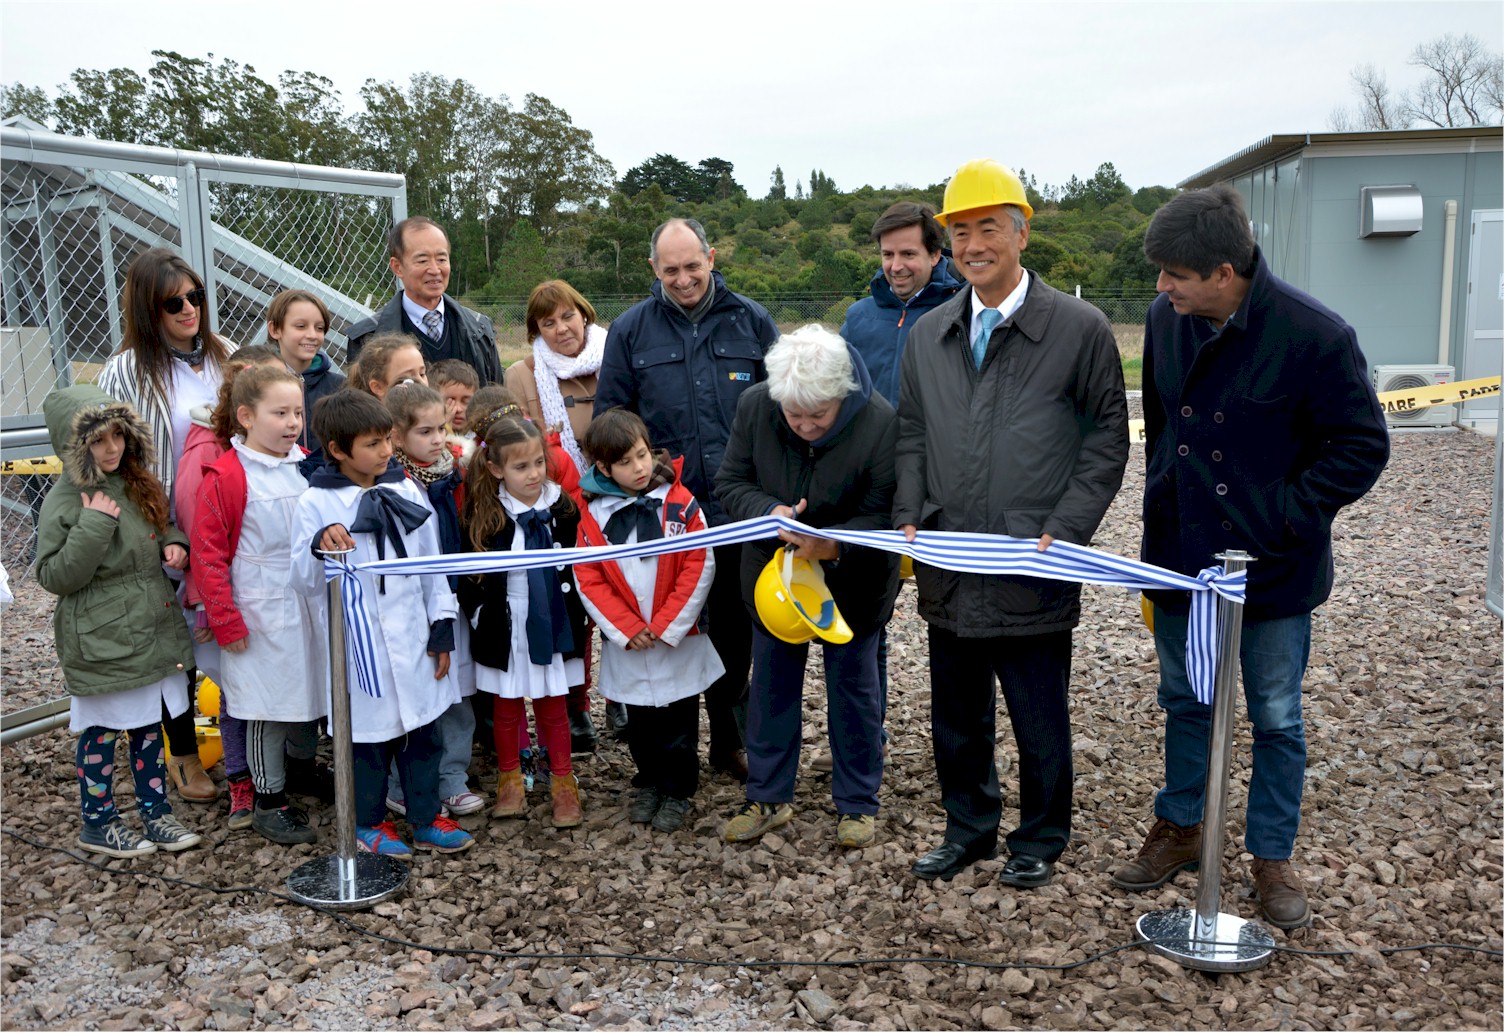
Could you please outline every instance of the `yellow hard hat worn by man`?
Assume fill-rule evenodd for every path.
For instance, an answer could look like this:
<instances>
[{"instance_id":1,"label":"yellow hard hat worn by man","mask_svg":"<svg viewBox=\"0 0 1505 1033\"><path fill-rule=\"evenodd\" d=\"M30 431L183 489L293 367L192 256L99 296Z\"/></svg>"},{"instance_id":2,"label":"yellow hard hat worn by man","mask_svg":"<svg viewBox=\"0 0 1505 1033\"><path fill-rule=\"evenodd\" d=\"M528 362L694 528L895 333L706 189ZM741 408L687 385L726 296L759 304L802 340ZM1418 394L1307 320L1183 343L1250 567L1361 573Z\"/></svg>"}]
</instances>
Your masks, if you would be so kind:
<instances>
[{"instance_id":1,"label":"yellow hard hat worn by man","mask_svg":"<svg viewBox=\"0 0 1505 1033\"><path fill-rule=\"evenodd\" d=\"M1033 208L1028 202L1023 182L1012 169L991 159L977 159L963 164L948 183L944 193L943 211L936 215L936 220L946 227L953 214L1001 205L1012 205L1021 209L1026 220L1033 217Z\"/></svg>"}]
</instances>

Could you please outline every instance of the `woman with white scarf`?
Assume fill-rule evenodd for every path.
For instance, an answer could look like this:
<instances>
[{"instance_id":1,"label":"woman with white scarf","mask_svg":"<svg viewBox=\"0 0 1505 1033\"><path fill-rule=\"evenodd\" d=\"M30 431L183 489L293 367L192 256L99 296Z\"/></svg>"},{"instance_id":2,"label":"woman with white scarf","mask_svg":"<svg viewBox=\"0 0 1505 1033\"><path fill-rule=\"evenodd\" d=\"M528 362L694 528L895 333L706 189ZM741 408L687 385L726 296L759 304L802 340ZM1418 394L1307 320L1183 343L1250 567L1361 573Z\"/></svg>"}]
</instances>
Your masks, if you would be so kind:
<instances>
[{"instance_id":1,"label":"woman with white scarf","mask_svg":"<svg viewBox=\"0 0 1505 1033\"><path fill-rule=\"evenodd\" d=\"M513 364L504 372L503 383L520 405L525 415L541 428L559 431L561 443L582 475L589 469L578 442L591 422L597 377L602 361L607 331L595 324L596 313L593 307L573 286L559 279L540 283L530 294L526 312L526 329L533 342L533 355Z\"/></svg>"},{"instance_id":2,"label":"woman with white scarf","mask_svg":"<svg viewBox=\"0 0 1505 1033\"><path fill-rule=\"evenodd\" d=\"M529 419L541 428L558 431L560 443L583 476L590 467L579 444L593 417L593 403L608 332L596 324L596 309L569 283L556 279L543 282L532 290L526 308L526 330L533 343L533 355L508 366L502 380ZM589 715L589 702L585 685L571 688L569 709L573 752L589 752L594 750L596 734ZM622 704L608 701L606 709L608 727L619 739L626 734L626 709Z\"/></svg>"}]
</instances>

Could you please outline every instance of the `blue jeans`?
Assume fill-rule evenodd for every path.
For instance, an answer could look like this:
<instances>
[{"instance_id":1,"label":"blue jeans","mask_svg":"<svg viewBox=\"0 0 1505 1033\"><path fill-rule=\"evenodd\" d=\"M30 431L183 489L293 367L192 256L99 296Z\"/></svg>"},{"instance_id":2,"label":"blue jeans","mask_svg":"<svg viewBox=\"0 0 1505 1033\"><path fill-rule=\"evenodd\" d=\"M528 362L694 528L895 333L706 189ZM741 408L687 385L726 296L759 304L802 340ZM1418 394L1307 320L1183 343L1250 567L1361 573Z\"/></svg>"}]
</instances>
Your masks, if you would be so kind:
<instances>
[{"instance_id":1,"label":"blue jeans","mask_svg":"<svg viewBox=\"0 0 1505 1033\"><path fill-rule=\"evenodd\" d=\"M1247 802L1245 848L1256 857L1273 860L1290 859L1299 823L1306 759L1301 691L1312 639L1310 614L1242 624L1240 663L1248 713L1253 727L1253 763ZM1155 640L1161 674L1157 700L1166 713L1165 748L1165 786L1156 796L1154 814L1184 828L1202 821L1211 709L1195 700L1187 675L1185 655L1188 618L1169 614L1157 606L1154 610Z\"/></svg>"},{"instance_id":2,"label":"blue jeans","mask_svg":"<svg viewBox=\"0 0 1505 1033\"><path fill-rule=\"evenodd\" d=\"M832 795L838 814L876 814L883 767L876 660L877 630L843 645L819 642L824 658L829 741L833 754ZM746 793L748 801L778 804L793 802L801 746L802 700L809 644L792 645L775 639L754 623L752 630L752 682L749 701L746 744L749 772Z\"/></svg>"}]
</instances>

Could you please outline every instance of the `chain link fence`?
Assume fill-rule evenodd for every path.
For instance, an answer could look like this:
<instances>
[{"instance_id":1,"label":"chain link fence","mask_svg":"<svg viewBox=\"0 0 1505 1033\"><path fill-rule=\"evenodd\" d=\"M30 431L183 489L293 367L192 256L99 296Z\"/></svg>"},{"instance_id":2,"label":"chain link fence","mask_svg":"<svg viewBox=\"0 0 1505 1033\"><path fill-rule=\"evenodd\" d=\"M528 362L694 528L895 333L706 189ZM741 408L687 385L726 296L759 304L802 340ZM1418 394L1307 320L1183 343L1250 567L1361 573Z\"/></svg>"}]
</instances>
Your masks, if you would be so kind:
<instances>
[{"instance_id":1,"label":"chain link fence","mask_svg":"<svg viewBox=\"0 0 1505 1033\"><path fill-rule=\"evenodd\" d=\"M385 234L407 211L403 177L252 160L59 136L22 122L0 128L0 378L4 396L0 412L0 558L13 581L26 576L35 550L35 516L58 471L41 417L41 402L54 387L96 380L106 359L121 346L121 295L127 270L139 254L155 246L175 249L206 279L211 323L221 335L241 345L263 341L266 306L280 290L305 288L327 301L333 318L327 342L337 360L343 358L346 328L390 295L393 282L386 260Z\"/></svg>"}]
</instances>

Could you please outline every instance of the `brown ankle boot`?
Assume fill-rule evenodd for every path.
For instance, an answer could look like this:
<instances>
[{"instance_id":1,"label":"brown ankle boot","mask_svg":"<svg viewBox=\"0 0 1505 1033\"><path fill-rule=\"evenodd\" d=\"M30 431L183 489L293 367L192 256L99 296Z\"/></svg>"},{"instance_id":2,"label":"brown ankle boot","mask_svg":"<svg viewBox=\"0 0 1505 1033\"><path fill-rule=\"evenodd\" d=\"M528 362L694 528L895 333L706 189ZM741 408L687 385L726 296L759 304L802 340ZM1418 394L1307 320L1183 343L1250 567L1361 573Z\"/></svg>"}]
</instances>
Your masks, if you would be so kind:
<instances>
[{"instance_id":1,"label":"brown ankle boot","mask_svg":"<svg viewBox=\"0 0 1505 1033\"><path fill-rule=\"evenodd\" d=\"M1255 857L1251 870L1256 891L1267 918L1274 925L1282 929L1294 929L1310 924L1312 917L1304 887L1288 859L1270 860Z\"/></svg>"},{"instance_id":2,"label":"brown ankle boot","mask_svg":"<svg viewBox=\"0 0 1505 1033\"><path fill-rule=\"evenodd\" d=\"M577 778L572 774L564 775L552 775L551 788L554 826L558 828L569 828L581 825L583 818L582 798Z\"/></svg>"},{"instance_id":3,"label":"brown ankle boot","mask_svg":"<svg viewBox=\"0 0 1505 1033\"><path fill-rule=\"evenodd\" d=\"M196 752L183 757L172 756L165 760L170 779L176 787L181 798L186 801L199 803L212 802L220 796L220 790L205 770Z\"/></svg>"},{"instance_id":4,"label":"brown ankle boot","mask_svg":"<svg viewBox=\"0 0 1505 1033\"><path fill-rule=\"evenodd\" d=\"M1178 826L1162 818L1157 818L1146 838L1135 860L1117 870L1110 880L1119 887L1132 890L1146 890L1156 888L1168 881L1183 869L1194 870L1199 866L1202 828L1201 823L1188 828Z\"/></svg>"},{"instance_id":5,"label":"brown ankle boot","mask_svg":"<svg viewBox=\"0 0 1505 1033\"><path fill-rule=\"evenodd\" d=\"M496 800L490 812L491 818L506 818L523 816L527 808L525 792L521 769L517 768L510 771L499 772Z\"/></svg>"}]
</instances>

